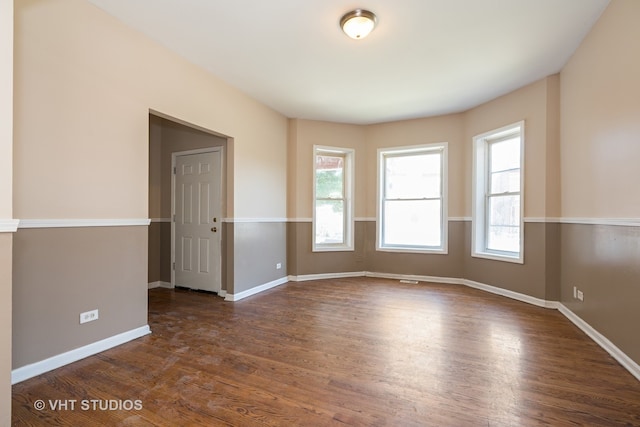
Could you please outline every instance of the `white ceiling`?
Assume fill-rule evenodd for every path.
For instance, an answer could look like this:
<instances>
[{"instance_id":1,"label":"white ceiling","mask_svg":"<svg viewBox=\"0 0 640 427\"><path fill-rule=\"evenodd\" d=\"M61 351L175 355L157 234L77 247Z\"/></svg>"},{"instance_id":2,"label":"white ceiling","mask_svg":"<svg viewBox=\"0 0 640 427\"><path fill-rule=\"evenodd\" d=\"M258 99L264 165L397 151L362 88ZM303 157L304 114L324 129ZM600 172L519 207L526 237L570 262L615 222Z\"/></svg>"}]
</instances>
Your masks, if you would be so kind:
<instances>
[{"instance_id":1,"label":"white ceiling","mask_svg":"<svg viewBox=\"0 0 640 427\"><path fill-rule=\"evenodd\" d=\"M559 71L570 57L608 4L609 0L241 0L88 0L117 18L288 117L365 124L460 112ZM342 33L337 22L344 13L358 7L371 10L378 15L378 25L366 40L352 40Z\"/></svg>"}]
</instances>

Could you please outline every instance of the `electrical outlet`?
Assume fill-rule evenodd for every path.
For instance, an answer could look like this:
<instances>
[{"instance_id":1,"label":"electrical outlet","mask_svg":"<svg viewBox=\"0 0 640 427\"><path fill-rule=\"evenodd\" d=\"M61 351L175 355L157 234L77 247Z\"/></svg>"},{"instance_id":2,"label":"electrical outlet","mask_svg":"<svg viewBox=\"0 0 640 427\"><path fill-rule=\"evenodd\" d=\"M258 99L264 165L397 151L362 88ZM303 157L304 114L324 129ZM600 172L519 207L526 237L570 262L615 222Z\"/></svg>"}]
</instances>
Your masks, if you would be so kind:
<instances>
[{"instance_id":1,"label":"electrical outlet","mask_svg":"<svg viewBox=\"0 0 640 427\"><path fill-rule=\"evenodd\" d=\"M577 299L577 288L575 285L573 288L573 298L576 299Z\"/></svg>"},{"instance_id":2,"label":"electrical outlet","mask_svg":"<svg viewBox=\"0 0 640 427\"><path fill-rule=\"evenodd\" d=\"M578 300L583 301L584 301L584 296L583 291L578 290L577 292L577 296Z\"/></svg>"},{"instance_id":3,"label":"electrical outlet","mask_svg":"<svg viewBox=\"0 0 640 427\"><path fill-rule=\"evenodd\" d=\"M282 263L277 263L276 265L276 269L281 269L282 267Z\"/></svg>"},{"instance_id":4,"label":"electrical outlet","mask_svg":"<svg viewBox=\"0 0 640 427\"><path fill-rule=\"evenodd\" d=\"M99 316L99 312L98 309L96 309L91 311L85 312L80 314L80 324L82 324L93 321L98 320Z\"/></svg>"}]
</instances>

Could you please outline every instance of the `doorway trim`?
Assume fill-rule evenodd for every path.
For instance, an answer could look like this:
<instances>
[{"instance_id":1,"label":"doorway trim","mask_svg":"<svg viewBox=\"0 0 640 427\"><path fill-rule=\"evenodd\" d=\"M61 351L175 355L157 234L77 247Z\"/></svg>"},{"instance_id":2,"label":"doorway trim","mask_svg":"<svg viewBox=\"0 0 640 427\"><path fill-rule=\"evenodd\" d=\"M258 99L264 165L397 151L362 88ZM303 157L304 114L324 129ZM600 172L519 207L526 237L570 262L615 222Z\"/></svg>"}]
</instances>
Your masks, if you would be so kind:
<instances>
[{"instance_id":1,"label":"doorway trim","mask_svg":"<svg viewBox=\"0 0 640 427\"><path fill-rule=\"evenodd\" d=\"M204 148L175 152L171 152L171 168L170 172L171 176L171 252L171 287L175 289L176 238L175 234L176 230L176 226L175 222L176 216L176 175L174 171L176 167L176 157L197 154L219 152L221 157L221 162L218 180L220 193L220 206L222 217L224 217L226 210L225 202L226 196L226 183L225 178L226 174L225 167L225 146L213 146ZM222 232L220 242L220 269L216 274L220 276L221 289L217 295L223 297L226 295L226 287L223 281L222 268L224 260L225 236ZM221 217L221 227L223 221Z\"/></svg>"}]
</instances>

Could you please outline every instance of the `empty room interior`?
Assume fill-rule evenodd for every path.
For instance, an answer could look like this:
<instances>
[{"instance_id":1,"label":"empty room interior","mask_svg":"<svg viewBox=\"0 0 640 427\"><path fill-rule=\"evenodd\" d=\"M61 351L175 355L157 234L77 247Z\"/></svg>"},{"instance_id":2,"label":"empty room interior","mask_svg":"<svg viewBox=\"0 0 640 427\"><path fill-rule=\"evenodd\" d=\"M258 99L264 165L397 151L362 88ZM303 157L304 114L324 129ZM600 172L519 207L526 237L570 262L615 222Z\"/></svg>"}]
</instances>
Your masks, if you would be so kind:
<instances>
[{"instance_id":1,"label":"empty room interior","mask_svg":"<svg viewBox=\"0 0 640 427\"><path fill-rule=\"evenodd\" d=\"M640 425L640 48L640 0L424 0L302 1L0 0L0 305L0 425Z\"/></svg>"}]
</instances>

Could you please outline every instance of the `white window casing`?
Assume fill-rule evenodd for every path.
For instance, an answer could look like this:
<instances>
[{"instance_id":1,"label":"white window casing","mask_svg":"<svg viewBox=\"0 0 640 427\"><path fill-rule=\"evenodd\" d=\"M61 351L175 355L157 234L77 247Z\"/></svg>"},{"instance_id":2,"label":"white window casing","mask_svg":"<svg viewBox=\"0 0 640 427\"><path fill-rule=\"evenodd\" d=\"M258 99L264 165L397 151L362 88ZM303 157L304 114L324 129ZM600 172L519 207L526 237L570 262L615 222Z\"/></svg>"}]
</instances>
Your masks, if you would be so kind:
<instances>
[{"instance_id":1,"label":"white window casing","mask_svg":"<svg viewBox=\"0 0 640 427\"><path fill-rule=\"evenodd\" d=\"M473 137L472 228L472 257L483 258L519 263L524 263L524 134L524 121L512 124Z\"/></svg>"},{"instance_id":2,"label":"white window casing","mask_svg":"<svg viewBox=\"0 0 640 427\"><path fill-rule=\"evenodd\" d=\"M403 147L383 148L378 150L378 193L376 247L378 251L446 254L448 250L448 221L447 217L448 193L447 173L448 165L448 143L440 143Z\"/></svg>"},{"instance_id":3,"label":"white window casing","mask_svg":"<svg viewBox=\"0 0 640 427\"><path fill-rule=\"evenodd\" d=\"M313 252L330 251L354 251L354 196L355 174L355 150L344 148L314 145L313 166L313 207L312 230L312 248Z\"/></svg>"}]
</instances>

